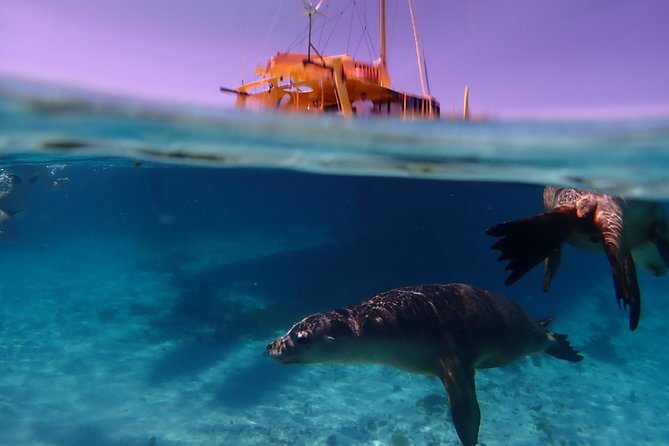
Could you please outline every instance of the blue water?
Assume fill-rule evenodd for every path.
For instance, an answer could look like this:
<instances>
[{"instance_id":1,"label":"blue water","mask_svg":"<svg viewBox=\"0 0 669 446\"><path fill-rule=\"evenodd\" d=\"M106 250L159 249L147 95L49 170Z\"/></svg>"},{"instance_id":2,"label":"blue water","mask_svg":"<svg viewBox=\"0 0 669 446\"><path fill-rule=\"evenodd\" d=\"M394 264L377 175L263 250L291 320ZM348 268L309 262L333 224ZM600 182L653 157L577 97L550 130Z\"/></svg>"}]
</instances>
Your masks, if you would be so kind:
<instances>
[{"instance_id":1,"label":"blue water","mask_svg":"<svg viewBox=\"0 0 669 446\"><path fill-rule=\"evenodd\" d=\"M503 368L477 371L477 387L482 416L480 442L487 445L660 445L669 443L669 428L663 418L669 408L667 329L667 279L638 272L643 301L641 324L635 333L627 330L627 313L617 307L605 256L567 248L550 292L542 293L539 267L511 287L504 287L505 270L484 231L493 224L541 212L541 176L578 167L580 184L587 183L589 172L610 186L654 198L666 196L666 123L586 124L481 124L480 130L498 136L513 132L516 147L562 128L564 139L545 141L546 151L521 159L478 136L467 123L440 126L373 123L373 129L321 120L307 121L336 135L348 129L362 141L363 164L350 146L318 153L319 169L313 168L310 145L322 144L317 135L283 134L285 122L297 129L306 121L250 115L233 116L241 132L228 131L223 151L269 155L248 163L223 163L218 159L190 156L204 147L212 152L221 130L207 113L116 113L106 107L75 109L30 107L5 96L0 124L3 169L26 163L48 165L54 176L42 176L14 220L16 234L0 246L0 445L459 445L449 414L445 392L439 380L376 366L281 366L264 357L265 345L297 320L313 312L348 305L388 288L430 282L466 282L500 292L518 301L537 318L555 314L554 330L566 333L587 358L575 365L540 354ZM457 165L457 172L426 179L426 165L444 171L444 159L422 156L418 170L403 144L392 145L398 131L406 135L428 128L435 138L474 137L479 158ZM567 142L611 140L614 127L626 134L608 172L597 165L578 166L578 146L567 146L562 159L549 150ZM504 166L523 167L529 179L503 172ZM607 159L600 147L587 146L586 154ZM624 159L641 180L617 169ZM633 147L641 151L640 164L630 154Z\"/></svg>"}]
</instances>

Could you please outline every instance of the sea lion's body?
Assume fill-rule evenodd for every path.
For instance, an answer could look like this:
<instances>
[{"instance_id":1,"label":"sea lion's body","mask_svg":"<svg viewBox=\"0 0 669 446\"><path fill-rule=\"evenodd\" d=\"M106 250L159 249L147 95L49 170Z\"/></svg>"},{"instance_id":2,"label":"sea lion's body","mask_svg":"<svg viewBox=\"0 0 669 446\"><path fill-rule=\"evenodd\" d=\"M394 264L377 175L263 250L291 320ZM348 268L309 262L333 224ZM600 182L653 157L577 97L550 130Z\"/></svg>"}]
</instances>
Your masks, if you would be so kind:
<instances>
[{"instance_id":1,"label":"sea lion's body","mask_svg":"<svg viewBox=\"0 0 669 446\"><path fill-rule=\"evenodd\" d=\"M550 333L543 324L535 321L516 303L490 291L462 284L447 284L410 287L391 290L372 297L358 304L343 309L314 314L295 324L291 330L268 346L269 355L285 363L374 363L388 365L405 371L439 377L448 392L454 424L464 446L471 446L477 443L480 415L475 390L474 369L502 366L522 357L544 351L561 358L576 361L583 358L566 344L566 337Z\"/></svg>"},{"instance_id":2,"label":"sea lion's body","mask_svg":"<svg viewBox=\"0 0 669 446\"><path fill-rule=\"evenodd\" d=\"M575 203L580 203L581 209L591 209L598 208L600 212L605 214L604 218L608 220L611 227L615 224L620 225L626 246L630 249L635 260L639 264L650 273L656 276L664 274L667 268L658 249L657 241L667 237L667 220L660 203L651 201L626 200L621 197L595 193L588 191L548 186L544 190L543 198L546 211L552 211L560 207L568 207ZM596 228L590 228L595 232L588 233L578 229L571 232L567 240L570 245L583 249L601 251L603 249L601 237ZM588 214L587 210L584 215Z\"/></svg>"},{"instance_id":3,"label":"sea lion's body","mask_svg":"<svg viewBox=\"0 0 669 446\"><path fill-rule=\"evenodd\" d=\"M560 263L563 243L590 250L604 250L610 263L618 302L630 308L630 327L633 331L637 327L640 315L640 298L634 258L647 270L656 276L664 273L669 262L669 234L667 220L659 203L644 201L625 200L621 197L568 188L549 187L545 187L543 196L546 212L522 219L498 224L489 229L487 233L501 238L492 247L501 251L500 260L510 260L507 268L511 273L506 281L507 286L512 284L540 262L544 261L544 291L548 290Z\"/></svg>"}]
</instances>

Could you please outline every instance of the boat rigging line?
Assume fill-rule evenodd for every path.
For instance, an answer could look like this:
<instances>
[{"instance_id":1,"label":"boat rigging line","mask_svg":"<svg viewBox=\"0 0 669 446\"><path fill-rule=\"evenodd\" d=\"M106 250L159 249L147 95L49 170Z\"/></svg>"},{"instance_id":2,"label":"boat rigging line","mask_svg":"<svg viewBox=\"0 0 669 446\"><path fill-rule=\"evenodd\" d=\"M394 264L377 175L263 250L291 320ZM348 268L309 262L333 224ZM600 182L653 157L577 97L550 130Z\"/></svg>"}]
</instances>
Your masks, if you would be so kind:
<instances>
[{"instance_id":1,"label":"boat rigging line","mask_svg":"<svg viewBox=\"0 0 669 446\"><path fill-rule=\"evenodd\" d=\"M272 21L270 26L267 31L263 45L258 58L258 64L261 61L269 40L273 31L276 22L280 12L284 0L280 0Z\"/></svg>"},{"instance_id":2,"label":"boat rigging line","mask_svg":"<svg viewBox=\"0 0 669 446\"><path fill-rule=\"evenodd\" d=\"M332 27L329 34L327 39L322 47L322 51L325 52L325 49L337 28L342 17L343 17L346 7L340 11L337 15L336 21Z\"/></svg>"},{"instance_id":3,"label":"boat rigging line","mask_svg":"<svg viewBox=\"0 0 669 446\"><path fill-rule=\"evenodd\" d=\"M413 31L416 50L416 53L420 78L422 93L423 96L426 96L425 79L424 81L423 65L421 59L421 54L416 24L413 4L413 0L408 0Z\"/></svg>"},{"instance_id":4,"label":"boat rigging line","mask_svg":"<svg viewBox=\"0 0 669 446\"><path fill-rule=\"evenodd\" d=\"M422 52L423 58L424 70L428 96L432 97L431 93L428 75L427 63L426 60L425 53L424 51Z\"/></svg>"},{"instance_id":5,"label":"boat rigging line","mask_svg":"<svg viewBox=\"0 0 669 446\"><path fill-rule=\"evenodd\" d=\"M322 12L323 20L323 26L321 26L317 46L322 49L320 51L324 52L323 48L321 47L321 43L323 35L323 31L324 31L327 20L327 10L329 10L329 1L325 6L326 12Z\"/></svg>"},{"instance_id":6,"label":"boat rigging line","mask_svg":"<svg viewBox=\"0 0 669 446\"><path fill-rule=\"evenodd\" d=\"M366 14L363 10L364 21L362 18L356 1L353 2L355 12L362 30L361 40L359 41L356 50L352 57L356 57L359 46L361 41L366 37L365 41L368 51L370 58L372 59L376 58L377 54L371 37L369 33L366 21ZM364 6L367 3L363 3Z\"/></svg>"}]
</instances>

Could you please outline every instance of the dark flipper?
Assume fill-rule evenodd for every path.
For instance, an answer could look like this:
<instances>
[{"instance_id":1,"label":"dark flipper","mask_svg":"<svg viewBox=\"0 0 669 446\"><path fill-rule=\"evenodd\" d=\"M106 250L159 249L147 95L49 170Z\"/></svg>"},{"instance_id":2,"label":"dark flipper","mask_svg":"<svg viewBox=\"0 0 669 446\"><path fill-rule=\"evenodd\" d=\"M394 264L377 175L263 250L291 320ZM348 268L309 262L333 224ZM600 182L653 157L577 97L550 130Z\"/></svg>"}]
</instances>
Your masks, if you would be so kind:
<instances>
[{"instance_id":1,"label":"dark flipper","mask_svg":"<svg viewBox=\"0 0 669 446\"><path fill-rule=\"evenodd\" d=\"M561 245L552 253L545 259L544 267L543 288L544 292L548 291L550 287L552 279L557 271L559 267L561 260L562 250Z\"/></svg>"},{"instance_id":2,"label":"dark flipper","mask_svg":"<svg viewBox=\"0 0 669 446\"><path fill-rule=\"evenodd\" d=\"M669 267L669 235L667 229L667 223L663 221L661 224L656 225L653 229L651 238L656 247L665 266Z\"/></svg>"},{"instance_id":3,"label":"dark flipper","mask_svg":"<svg viewBox=\"0 0 669 446\"><path fill-rule=\"evenodd\" d=\"M555 333L548 330L548 326L552 321L554 317L548 317L538 322L541 325L546 328L547 334L551 342L545 351L545 352L554 357L572 362L581 362L584 358L579 352L572 347L567 338L568 338L566 334Z\"/></svg>"},{"instance_id":4,"label":"dark flipper","mask_svg":"<svg viewBox=\"0 0 669 446\"><path fill-rule=\"evenodd\" d=\"M551 342L545 352L554 357L572 362L581 362L584 358L577 350L572 347L568 340L568 336L564 334L548 332Z\"/></svg>"},{"instance_id":5,"label":"dark flipper","mask_svg":"<svg viewBox=\"0 0 669 446\"><path fill-rule=\"evenodd\" d=\"M448 394L451 410L452 419L458 435L463 446L475 446L478 442L478 435L480 423L480 411L476 395L474 369L472 365L463 365L461 360L450 358L442 358L440 361L442 366L441 379L444 386Z\"/></svg>"},{"instance_id":6,"label":"dark flipper","mask_svg":"<svg viewBox=\"0 0 669 446\"><path fill-rule=\"evenodd\" d=\"M595 224L601 235L603 246L610 264L618 304L622 307L630 307L629 325L631 330L635 330L639 323L641 300L634 261L630 251L623 238L622 223L622 211L612 212L610 209L597 209L595 215Z\"/></svg>"},{"instance_id":7,"label":"dark flipper","mask_svg":"<svg viewBox=\"0 0 669 446\"><path fill-rule=\"evenodd\" d=\"M669 267L669 241L662 239L658 238L655 243L655 244L664 264L668 267Z\"/></svg>"},{"instance_id":8,"label":"dark flipper","mask_svg":"<svg viewBox=\"0 0 669 446\"><path fill-rule=\"evenodd\" d=\"M612 245L605 243L604 247L610 264L618 303L623 308L629 305L630 309L630 314L629 318L630 330L635 330L639 324L641 302L634 261L628 248L614 249Z\"/></svg>"},{"instance_id":9,"label":"dark flipper","mask_svg":"<svg viewBox=\"0 0 669 446\"><path fill-rule=\"evenodd\" d=\"M501 238L492 245L491 249L496 249L501 251L498 261L510 260L505 269L512 272L505 281L505 285L511 285L539 263L555 253L565 241L570 233L575 229L578 223L578 219L576 207L571 205L565 205L544 213L518 220L499 224L487 229L486 234Z\"/></svg>"}]
</instances>

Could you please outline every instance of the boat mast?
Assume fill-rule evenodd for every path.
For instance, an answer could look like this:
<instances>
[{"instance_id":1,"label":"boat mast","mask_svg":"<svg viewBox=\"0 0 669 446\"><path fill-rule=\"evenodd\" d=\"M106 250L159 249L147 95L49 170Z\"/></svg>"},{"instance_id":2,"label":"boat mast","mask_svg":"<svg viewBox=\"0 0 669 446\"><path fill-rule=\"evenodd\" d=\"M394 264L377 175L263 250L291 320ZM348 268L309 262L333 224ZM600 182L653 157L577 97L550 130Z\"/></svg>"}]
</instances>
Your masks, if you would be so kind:
<instances>
[{"instance_id":1,"label":"boat mast","mask_svg":"<svg viewBox=\"0 0 669 446\"><path fill-rule=\"evenodd\" d=\"M309 12L308 15L309 22L308 29L308 41L307 62L311 62L312 34L312 28L313 16L312 12Z\"/></svg>"},{"instance_id":2,"label":"boat mast","mask_svg":"<svg viewBox=\"0 0 669 446\"><path fill-rule=\"evenodd\" d=\"M312 42L312 36L313 16L317 14L324 0L320 0L315 6L311 0L302 0L304 8L308 15L309 20L308 35L308 40L307 61L311 63L311 50L313 49L318 56L322 58L321 54L318 51L315 47Z\"/></svg>"},{"instance_id":3,"label":"boat mast","mask_svg":"<svg viewBox=\"0 0 669 446\"><path fill-rule=\"evenodd\" d=\"M408 0L412 24L417 57L419 73L421 85L422 92L423 96L426 96L426 90L424 77L423 66L421 58L421 54L416 25L412 0Z\"/></svg>"},{"instance_id":4,"label":"boat mast","mask_svg":"<svg viewBox=\"0 0 669 446\"><path fill-rule=\"evenodd\" d=\"M380 38L380 60L382 68L386 68L387 64L386 55L386 7L386 0L380 0L379 11L379 30Z\"/></svg>"}]
</instances>

